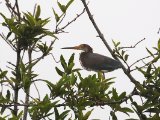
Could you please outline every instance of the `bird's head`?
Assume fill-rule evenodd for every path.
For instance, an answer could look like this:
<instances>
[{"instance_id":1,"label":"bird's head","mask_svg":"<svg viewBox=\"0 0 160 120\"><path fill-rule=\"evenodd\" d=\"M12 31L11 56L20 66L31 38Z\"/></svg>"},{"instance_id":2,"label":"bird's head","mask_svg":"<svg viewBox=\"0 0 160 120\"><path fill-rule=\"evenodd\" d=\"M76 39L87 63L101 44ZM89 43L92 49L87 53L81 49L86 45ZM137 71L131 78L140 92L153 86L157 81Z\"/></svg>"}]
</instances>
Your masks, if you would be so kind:
<instances>
[{"instance_id":1,"label":"bird's head","mask_svg":"<svg viewBox=\"0 0 160 120\"><path fill-rule=\"evenodd\" d=\"M70 49L81 50L85 52L93 52L93 50L89 45L85 44L82 44L77 46L71 47L65 47L61 49Z\"/></svg>"}]
</instances>

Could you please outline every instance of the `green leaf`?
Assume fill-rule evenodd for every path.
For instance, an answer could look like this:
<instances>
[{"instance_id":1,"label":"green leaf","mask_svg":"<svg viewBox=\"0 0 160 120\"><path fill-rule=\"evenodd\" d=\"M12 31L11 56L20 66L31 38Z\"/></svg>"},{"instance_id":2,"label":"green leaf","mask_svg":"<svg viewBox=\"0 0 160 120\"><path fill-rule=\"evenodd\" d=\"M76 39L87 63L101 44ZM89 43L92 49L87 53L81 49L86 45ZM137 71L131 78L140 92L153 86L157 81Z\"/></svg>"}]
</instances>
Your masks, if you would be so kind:
<instances>
[{"instance_id":1,"label":"green leaf","mask_svg":"<svg viewBox=\"0 0 160 120\"><path fill-rule=\"evenodd\" d=\"M72 4L74 0L70 0L67 4L66 7L66 11L68 7Z\"/></svg>"},{"instance_id":2,"label":"green leaf","mask_svg":"<svg viewBox=\"0 0 160 120\"><path fill-rule=\"evenodd\" d=\"M57 120L64 120L66 116L67 116L70 111L71 110L67 110L65 111L59 115L59 119Z\"/></svg>"},{"instance_id":3,"label":"green leaf","mask_svg":"<svg viewBox=\"0 0 160 120\"><path fill-rule=\"evenodd\" d=\"M130 55L126 54L124 57L124 60L127 61L128 60L128 56Z\"/></svg>"},{"instance_id":4,"label":"green leaf","mask_svg":"<svg viewBox=\"0 0 160 120\"><path fill-rule=\"evenodd\" d=\"M118 120L116 114L115 116L115 112L111 111L110 114L112 116L112 120Z\"/></svg>"},{"instance_id":5,"label":"green leaf","mask_svg":"<svg viewBox=\"0 0 160 120\"><path fill-rule=\"evenodd\" d=\"M45 34L54 38L58 39L59 38L55 36L53 32L48 31L44 31Z\"/></svg>"},{"instance_id":6,"label":"green leaf","mask_svg":"<svg viewBox=\"0 0 160 120\"><path fill-rule=\"evenodd\" d=\"M155 58L152 52L147 48L146 47L147 52L154 58Z\"/></svg>"},{"instance_id":7,"label":"green leaf","mask_svg":"<svg viewBox=\"0 0 160 120\"><path fill-rule=\"evenodd\" d=\"M0 73L0 78L4 78L6 75L8 71L4 71Z\"/></svg>"},{"instance_id":8,"label":"green leaf","mask_svg":"<svg viewBox=\"0 0 160 120\"><path fill-rule=\"evenodd\" d=\"M54 87L56 86L51 82L47 80L44 80L44 82L46 82L49 86Z\"/></svg>"},{"instance_id":9,"label":"green leaf","mask_svg":"<svg viewBox=\"0 0 160 120\"><path fill-rule=\"evenodd\" d=\"M10 95L11 95L9 90L7 90L6 99L9 100L10 100Z\"/></svg>"},{"instance_id":10,"label":"green leaf","mask_svg":"<svg viewBox=\"0 0 160 120\"><path fill-rule=\"evenodd\" d=\"M70 79L71 85L75 85L77 78L72 72Z\"/></svg>"},{"instance_id":11,"label":"green leaf","mask_svg":"<svg viewBox=\"0 0 160 120\"><path fill-rule=\"evenodd\" d=\"M148 109L144 112L155 113L160 113L160 110L157 108L150 108Z\"/></svg>"},{"instance_id":12,"label":"green leaf","mask_svg":"<svg viewBox=\"0 0 160 120\"><path fill-rule=\"evenodd\" d=\"M74 68L74 63L71 63L68 67L68 74L70 74L72 70L73 66Z\"/></svg>"},{"instance_id":13,"label":"green leaf","mask_svg":"<svg viewBox=\"0 0 160 120\"><path fill-rule=\"evenodd\" d=\"M149 74L151 70L151 64L149 64L149 65L146 72Z\"/></svg>"},{"instance_id":14,"label":"green leaf","mask_svg":"<svg viewBox=\"0 0 160 120\"><path fill-rule=\"evenodd\" d=\"M74 55L76 54L73 53L70 58L68 62L68 67L72 62L73 64L74 59Z\"/></svg>"},{"instance_id":15,"label":"green leaf","mask_svg":"<svg viewBox=\"0 0 160 120\"><path fill-rule=\"evenodd\" d=\"M118 100L118 94L115 88L113 88L112 91L113 96L112 96L114 100Z\"/></svg>"},{"instance_id":16,"label":"green leaf","mask_svg":"<svg viewBox=\"0 0 160 120\"><path fill-rule=\"evenodd\" d=\"M133 110L129 109L131 108L123 107L125 108L121 108L118 110L128 115L129 117L129 113L134 113Z\"/></svg>"},{"instance_id":17,"label":"green leaf","mask_svg":"<svg viewBox=\"0 0 160 120\"><path fill-rule=\"evenodd\" d=\"M72 72L77 72L83 69L78 68L77 69L73 69Z\"/></svg>"},{"instance_id":18,"label":"green leaf","mask_svg":"<svg viewBox=\"0 0 160 120\"><path fill-rule=\"evenodd\" d=\"M1 108L1 112L0 113L3 114L7 107L6 106L2 106ZM0 119L1 120L1 116ZM5 118L4 120L6 120ZM2 120L3 120L3 119L2 118Z\"/></svg>"},{"instance_id":19,"label":"green leaf","mask_svg":"<svg viewBox=\"0 0 160 120\"><path fill-rule=\"evenodd\" d=\"M31 81L29 75L25 75L24 77L23 75L23 81L22 79L24 90L26 90L26 92L29 88L31 84Z\"/></svg>"},{"instance_id":20,"label":"green leaf","mask_svg":"<svg viewBox=\"0 0 160 120\"><path fill-rule=\"evenodd\" d=\"M125 53L125 51L123 49L121 55L122 53L122 57Z\"/></svg>"},{"instance_id":21,"label":"green leaf","mask_svg":"<svg viewBox=\"0 0 160 120\"><path fill-rule=\"evenodd\" d=\"M113 39L112 41L113 43L116 48L120 45L120 42L115 42Z\"/></svg>"},{"instance_id":22,"label":"green leaf","mask_svg":"<svg viewBox=\"0 0 160 120\"><path fill-rule=\"evenodd\" d=\"M59 7L64 14L66 11L66 6L61 4L60 2L57 2Z\"/></svg>"},{"instance_id":23,"label":"green leaf","mask_svg":"<svg viewBox=\"0 0 160 120\"><path fill-rule=\"evenodd\" d=\"M18 114L17 118L20 119L22 117L23 113L23 111L22 111Z\"/></svg>"},{"instance_id":24,"label":"green leaf","mask_svg":"<svg viewBox=\"0 0 160 120\"><path fill-rule=\"evenodd\" d=\"M156 114L151 118L147 120L160 120L160 118L159 114Z\"/></svg>"},{"instance_id":25,"label":"green leaf","mask_svg":"<svg viewBox=\"0 0 160 120\"><path fill-rule=\"evenodd\" d=\"M63 76L64 72L62 72L59 68L55 67L55 68L57 72L60 76Z\"/></svg>"},{"instance_id":26,"label":"green leaf","mask_svg":"<svg viewBox=\"0 0 160 120\"><path fill-rule=\"evenodd\" d=\"M0 14L6 22L7 18L4 16L6 15L3 15L0 11Z\"/></svg>"},{"instance_id":27,"label":"green leaf","mask_svg":"<svg viewBox=\"0 0 160 120\"><path fill-rule=\"evenodd\" d=\"M117 42L115 47L118 47L120 44L120 42Z\"/></svg>"},{"instance_id":28,"label":"green leaf","mask_svg":"<svg viewBox=\"0 0 160 120\"><path fill-rule=\"evenodd\" d=\"M35 18L37 21L40 15L41 11L41 9L39 5L38 5L35 16Z\"/></svg>"},{"instance_id":29,"label":"green leaf","mask_svg":"<svg viewBox=\"0 0 160 120\"><path fill-rule=\"evenodd\" d=\"M153 63L157 62L160 58L160 53L158 56L154 57L154 59L150 62Z\"/></svg>"},{"instance_id":30,"label":"green leaf","mask_svg":"<svg viewBox=\"0 0 160 120\"><path fill-rule=\"evenodd\" d=\"M93 109L90 111L89 111L84 115L83 120L88 120L88 119L91 114L93 110Z\"/></svg>"},{"instance_id":31,"label":"green leaf","mask_svg":"<svg viewBox=\"0 0 160 120\"><path fill-rule=\"evenodd\" d=\"M27 69L26 70L25 65L21 59L20 64L20 68L22 73L25 74Z\"/></svg>"},{"instance_id":32,"label":"green leaf","mask_svg":"<svg viewBox=\"0 0 160 120\"><path fill-rule=\"evenodd\" d=\"M34 18L31 13L27 12L29 13L24 13L24 14L27 19L27 21L28 21L30 26L34 26L36 22Z\"/></svg>"},{"instance_id":33,"label":"green leaf","mask_svg":"<svg viewBox=\"0 0 160 120\"><path fill-rule=\"evenodd\" d=\"M154 49L158 52L160 50L156 47L151 47Z\"/></svg>"},{"instance_id":34,"label":"green leaf","mask_svg":"<svg viewBox=\"0 0 160 120\"><path fill-rule=\"evenodd\" d=\"M158 41L158 48L160 51L160 38Z\"/></svg>"},{"instance_id":35,"label":"green leaf","mask_svg":"<svg viewBox=\"0 0 160 120\"><path fill-rule=\"evenodd\" d=\"M126 97L126 92L124 92L120 94L119 97L120 100Z\"/></svg>"},{"instance_id":36,"label":"green leaf","mask_svg":"<svg viewBox=\"0 0 160 120\"><path fill-rule=\"evenodd\" d=\"M57 14L53 8L52 9L57 23L60 19L60 18L58 14Z\"/></svg>"},{"instance_id":37,"label":"green leaf","mask_svg":"<svg viewBox=\"0 0 160 120\"><path fill-rule=\"evenodd\" d=\"M58 120L59 116L59 113L57 108L55 106L54 108L55 116L55 120Z\"/></svg>"},{"instance_id":38,"label":"green leaf","mask_svg":"<svg viewBox=\"0 0 160 120\"><path fill-rule=\"evenodd\" d=\"M67 64L63 56L61 54L60 58L61 64L63 68L65 71L66 73L67 68Z\"/></svg>"},{"instance_id":39,"label":"green leaf","mask_svg":"<svg viewBox=\"0 0 160 120\"><path fill-rule=\"evenodd\" d=\"M11 36L12 32L9 32L7 35L6 39L7 39Z\"/></svg>"},{"instance_id":40,"label":"green leaf","mask_svg":"<svg viewBox=\"0 0 160 120\"><path fill-rule=\"evenodd\" d=\"M48 23L50 22L50 18L50 17L43 20L39 19L36 23L38 25L43 27L44 26ZM43 31L47 31L47 29L43 29ZM52 33L53 33L53 32L52 31Z\"/></svg>"}]
</instances>

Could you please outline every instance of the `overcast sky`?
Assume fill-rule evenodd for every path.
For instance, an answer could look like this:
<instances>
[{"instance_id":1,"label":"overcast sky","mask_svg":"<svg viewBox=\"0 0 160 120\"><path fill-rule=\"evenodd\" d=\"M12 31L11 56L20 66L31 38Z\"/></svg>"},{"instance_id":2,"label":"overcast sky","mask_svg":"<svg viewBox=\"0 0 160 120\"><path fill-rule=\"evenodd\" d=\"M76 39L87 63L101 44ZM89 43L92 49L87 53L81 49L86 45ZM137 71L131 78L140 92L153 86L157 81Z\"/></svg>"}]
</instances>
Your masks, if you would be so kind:
<instances>
[{"instance_id":1,"label":"overcast sky","mask_svg":"<svg viewBox=\"0 0 160 120\"><path fill-rule=\"evenodd\" d=\"M89 0L89 7L91 11L96 22L103 33L108 43L113 47L112 40L120 41L122 46L129 46L133 45L137 42L144 38L147 38L134 49L129 49L128 52L130 56L128 61L130 65L131 64L138 59L147 55L147 53L145 49L146 47L150 48L156 45L159 38L159 34L157 32L160 26L160 17L159 13L160 9L160 0ZM73 52L76 53L75 57L75 66L81 68L79 61L79 52L71 50L61 50L62 47L78 45L83 43L88 44L93 48L94 52L102 54L107 56L111 56L100 39L97 36L96 32L88 18L87 14L85 13L76 21L66 29L67 33L58 35L59 39L56 42L53 50L53 54L58 61L60 56L62 53L67 60ZM20 9L24 12L28 11L32 12L34 7L35 3L41 5L42 17L51 17L51 23L47 26L51 29L54 29L55 25L54 14L53 16L52 7L56 9L60 14L60 11L56 4L56 0L19 0ZM51 80L54 83L59 80L59 76L56 73L54 69L55 66L60 66L59 64L55 63L51 57L47 57L47 58L40 62L35 71L39 73L42 78ZM118 70L106 74L106 77L116 77L114 86L120 92L126 91L128 94L132 91L133 85L125 75L123 75L123 70ZM15 53L8 47L4 41L0 40L1 48L0 47L1 59L0 64L2 68L6 69L6 61L15 61ZM75 0L74 5L73 3L67 12L68 13L62 26L64 25L82 11L83 6L80 0ZM98 118L102 120L106 120L109 115L107 109L102 109L98 106L93 112L90 119L94 118ZM6 8L3 0L1 0L2 2L0 5L1 10L4 14L8 12ZM141 82L143 81L142 75L132 72L133 76ZM38 84L38 87L42 93L46 94L48 90L44 91L44 87L42 84ZM86 72L84 69L82 72L85 77L89 74L94 74L94 72ZM118 120L122 120L128 116L121 114L118 116L122 118ZM62 3L66 3L67 0L61 0ZM2 18L0 16L0 23L2 22ZM0 33L4 30L5 29L0 29ZM35 96L35 94L32 95Z\"/></svg>"}]
</instances>

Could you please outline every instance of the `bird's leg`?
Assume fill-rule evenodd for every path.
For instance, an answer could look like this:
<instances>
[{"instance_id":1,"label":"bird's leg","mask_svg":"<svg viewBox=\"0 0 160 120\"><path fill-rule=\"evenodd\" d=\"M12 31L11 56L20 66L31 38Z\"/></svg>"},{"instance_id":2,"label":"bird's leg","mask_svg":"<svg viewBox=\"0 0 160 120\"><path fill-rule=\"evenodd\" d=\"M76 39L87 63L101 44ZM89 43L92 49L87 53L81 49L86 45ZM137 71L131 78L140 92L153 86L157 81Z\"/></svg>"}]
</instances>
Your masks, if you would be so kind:
<instances>
[{"instance_id":1,"label":"bird's leg","mask_svg":"<svg viewBox=\"0 0 160 120\"><path fill-rule=\"evenodd\" d=\"M105 76L104 72L100 71L98 73L98 78L102 80L106 79L105 78Z\"/></svg>"}]
</instances>

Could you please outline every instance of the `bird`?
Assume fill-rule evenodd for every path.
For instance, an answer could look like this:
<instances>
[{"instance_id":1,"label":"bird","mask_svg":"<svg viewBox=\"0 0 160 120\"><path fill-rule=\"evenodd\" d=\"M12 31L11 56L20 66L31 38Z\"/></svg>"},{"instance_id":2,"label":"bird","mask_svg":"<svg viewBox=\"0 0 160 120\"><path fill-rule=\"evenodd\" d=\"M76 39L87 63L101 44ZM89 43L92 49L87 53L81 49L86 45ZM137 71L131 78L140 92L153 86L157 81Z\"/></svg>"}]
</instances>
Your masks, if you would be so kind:
<instances>
[{"instance_id":1,"label":"bird","mask_svg":"<svg viewBox=\"0 0 160 120\"><path fill-rule=\"evenodd\" d=\"M72 47L64 47L61 49L69 49L82 50L82 52L80 54L79 60L81 64L81 66L85 69L89 71L101 72L106 73L106 72L110 72L117 69L122 67L121 61L120 63L119 61L103 55L97 53L93 53L93 51L92 47L91 47L87 44L80 44L80 45Z\"/></svg>"}]
</instances>

